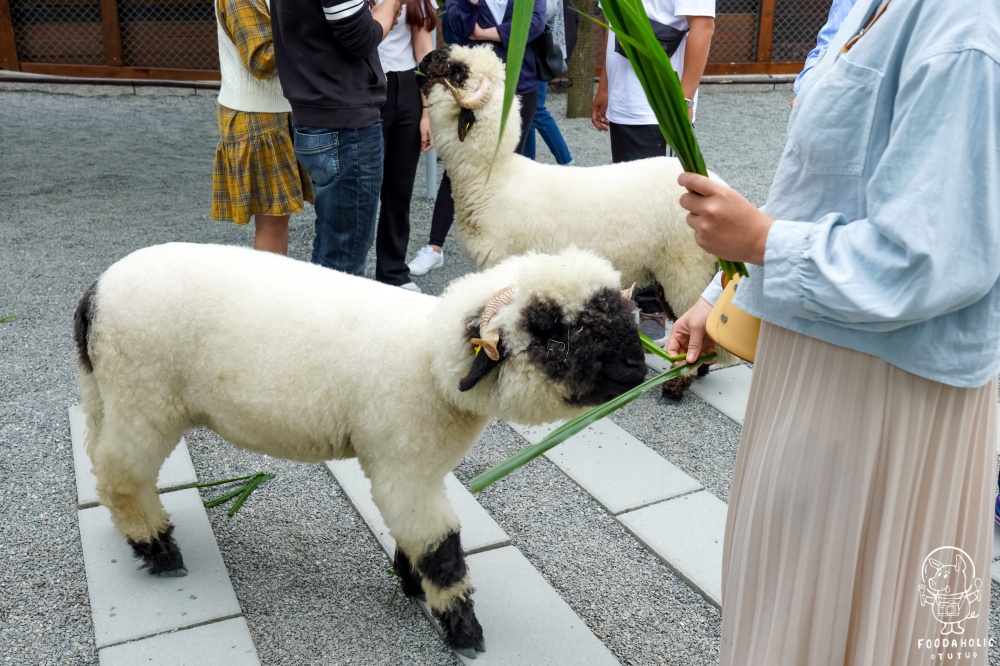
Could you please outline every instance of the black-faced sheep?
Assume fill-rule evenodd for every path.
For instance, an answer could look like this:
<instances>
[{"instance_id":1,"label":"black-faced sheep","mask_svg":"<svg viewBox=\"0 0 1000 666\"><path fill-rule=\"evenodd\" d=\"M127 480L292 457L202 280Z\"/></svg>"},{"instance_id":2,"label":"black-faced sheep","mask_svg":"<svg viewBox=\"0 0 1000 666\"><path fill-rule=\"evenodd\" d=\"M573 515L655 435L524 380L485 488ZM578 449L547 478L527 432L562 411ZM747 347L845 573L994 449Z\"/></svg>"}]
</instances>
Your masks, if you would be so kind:
<instances>
[{"instance_id":1,"label":"black-faced sheep","mask_svg":"<svg viewBox=\"0 0 1000 666\"><path fill-rule=\"evenodd\" d=\"M646 371L628 298L620 292L620 276L607 261L582 250L514 257L489 270L455 280L440 298L417 294L276 255L235 247L175 243L139 250L111 266L85 293L74 316L79 378L88 424L87 450L93 465L100 500L151 574L182 575L187 572L155 485L159 468L187 428L205 425L239 448L306 463L356 456L372 484L372 495L397 545L395 566L407 596L425 595L451 646L470 657L484 649L483 633L473 611L472 591L460 542L459 522L446 497L443 480L478 439L492 417L528 424L568 418L640 384ZM387 338L382 322L387 310L400 322L400 333Z\"/></svg>"},{"instance_id":2,"label":"black-faced sheep","mask_svg":"<svg viewBox=\"0 0 1000 666\"><path fill-rule=\"evenodd\" d=\"M717 271L716 259L698 247L679 202L683 190L676 182L682 169L677 158L662 157L595 167L566 167L536 162L514 152L519 137L517 97L498 152L497 146L504 88L505 66L489 46L467 47L452 45L433 50L419 63L435 142L451 179L455 205L456 235L461 251L483 270L506 258L529 251L556 252L572 245L589 249L609 259L627 284L647 285L655 281L662 285L669 316L684 313L694 304ZM719 367L736 363L736 359L723 351L716 362ZM679 392L687 378L670 383Z\"/></svg>"}]
</instances>

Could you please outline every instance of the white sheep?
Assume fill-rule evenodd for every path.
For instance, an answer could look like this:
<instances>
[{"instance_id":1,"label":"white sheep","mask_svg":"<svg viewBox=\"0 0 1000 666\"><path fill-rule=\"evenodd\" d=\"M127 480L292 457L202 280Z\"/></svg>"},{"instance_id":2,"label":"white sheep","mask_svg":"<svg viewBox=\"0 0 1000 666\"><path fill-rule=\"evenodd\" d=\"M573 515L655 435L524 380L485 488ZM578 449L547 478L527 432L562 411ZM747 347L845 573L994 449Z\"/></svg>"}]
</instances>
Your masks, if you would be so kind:
<instances>
[{"instance_id":1,"label":"white sheep","mask_svg":"<svg viewBox=\"0 0 1000 666\"><path fill-rule=\"evenodd\" d=\"M620 276L608 262L588 251L571 249L556 255L528 254L454 281L440 298L412 293L282 256L236 247L173 243L139 250L114 264L86 291L76 311L74 329L84 410L89 415L87 445L101 502L151 574L185 575L186 569L155 486L159 468L187 428L206 426L239 448L305 463L357 457L372 485L372 496L397 545L395 566L407 596L425 595L451 646L470 657L485 649L459 537L459 522L445 495L444 478L476 442L492 417L533 425L568 418L640 384L646 371L628 296L620 291ZM388 310L402 326L389 336L381 322Z\"/></svg>"},{"instance_id":2,"label":"white sheep","mask_svg":"<svg viewBox=\"0 0 1000 666\"><path fill-rule=\"evenodd\" d=\"M482 270L506 258L529 251L554 252L572 245L593 250L611 261L626 284L647 285L655 281L662 285L671 320L694 304L717 271L716 260L697 245L678 200L684 191L676 182L682 168L676 158L660 157L596 167L568 167L536 162L514 152L519 137L517 96L498 151L497 146L504 88L505 66L489 46L468 47L452 45L433 50L419 63L435 142L451 180L455 205L456 235L461 251ZM719 366L731 365L737 360L723 351L715 363ZM691 378L673 381L676 397Z\"/></svg>"}]
</instances>

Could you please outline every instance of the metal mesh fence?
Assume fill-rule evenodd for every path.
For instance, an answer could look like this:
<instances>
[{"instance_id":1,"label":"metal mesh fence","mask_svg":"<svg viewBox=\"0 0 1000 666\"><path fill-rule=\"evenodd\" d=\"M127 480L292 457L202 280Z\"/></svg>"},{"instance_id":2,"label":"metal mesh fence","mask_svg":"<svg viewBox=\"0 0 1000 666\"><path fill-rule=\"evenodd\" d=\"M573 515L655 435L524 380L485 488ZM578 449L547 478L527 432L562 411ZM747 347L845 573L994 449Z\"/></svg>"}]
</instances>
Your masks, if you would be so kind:
<instances>
[{"instance_id":1,"label":"metal mesh fence","mask_svg":"<svg viewBox=\"0 0 1000 666\"><path fill-rule=\"evenodd\" d=\"M99 1L80 1L10 0L11 18L18 55L21 62L90 65L104 64L105 54Z\"/></svg>"},{"instance_id":2,"label":"metal mesh fence","mask_svg":"<svg viewBox=\"0 0 1000 666\"><path fill-rule=\"evenodd\" d=\"M129 67L206 70L218 70L217 34L212 0L119 0L117 8L121 50L121 65ZM12 22L18 56L21 63L50 63L74 65L108 65L100 0L10 0Z\"/></svg>"},{"instance_id":3,"label":"metal mesh fence","mask_svg":"<svg viewBox=\"0 0 1000 666\"><path fill-rule=\"evenodd\" d=\"M716 0L716 25L709 56L709 63L723 63L727 62L742 63L754 62L756 58L760 11L760 0Z\"/></svg>"},{"instance_id":4,"label":"metal mesh fence","mask_svg":"<svg viewBox=\"0 0 1000 666\"><path fill-rule=\"evenodd\" d=\"M777 0L775 8L771 60L776 61L804 61L809 52L814 48L818 32L826 22L831 4L830 0Z\"/></svg>"},{"instance_id":5,"label":"metal mesh fence","mask_svg":"<svg viewBox=\"0 0 1000 666\"><path fill-rule=\"evenodd\" d=\"M202 0L120 0L118 5L124 64L131 66L157 68L200 69L218 69L217 31L212 1Z\"/></svg>"}]
</instances>

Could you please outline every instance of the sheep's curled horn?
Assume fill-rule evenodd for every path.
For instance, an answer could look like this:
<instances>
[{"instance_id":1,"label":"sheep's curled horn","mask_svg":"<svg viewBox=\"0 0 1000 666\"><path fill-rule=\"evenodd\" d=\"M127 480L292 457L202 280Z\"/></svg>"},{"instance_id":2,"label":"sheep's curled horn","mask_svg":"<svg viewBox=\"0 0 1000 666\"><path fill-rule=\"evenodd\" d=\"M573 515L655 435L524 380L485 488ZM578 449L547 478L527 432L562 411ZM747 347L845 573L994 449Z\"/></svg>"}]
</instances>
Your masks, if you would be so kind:
<instances>
[{"instance_id":1,"label":"sheep's curled horn","mask_svg":"<svg viewBox=\"0 0 1000 666\"><path fill-rule=\"evenodd\" d=\"M480 338L471 338L470 343L481 348L491 360L498 361L500 357L499 351L497 346L499 342L499 329L490 326L491 320L503 306L512 303L515 291L514 286L507 286L502 289L487 302L482 314L480 326Z\"/></svg>"},{"instance_id":2,"label":"sheep's curled horn","mask_svg":"<svg viewBox=\"0 0 1000 666\"><path fill-rule=\"evenodd\" d=\"M489 77L483 76L476 89L470 93L466 93L461 89L456 87L446 79L442 79L461 108L458 118L458 139L463 142L468 132L476 120L474 110L482 108L487 104L491 97L493 88L493 84Z\"/></svg>"}]
</instances>

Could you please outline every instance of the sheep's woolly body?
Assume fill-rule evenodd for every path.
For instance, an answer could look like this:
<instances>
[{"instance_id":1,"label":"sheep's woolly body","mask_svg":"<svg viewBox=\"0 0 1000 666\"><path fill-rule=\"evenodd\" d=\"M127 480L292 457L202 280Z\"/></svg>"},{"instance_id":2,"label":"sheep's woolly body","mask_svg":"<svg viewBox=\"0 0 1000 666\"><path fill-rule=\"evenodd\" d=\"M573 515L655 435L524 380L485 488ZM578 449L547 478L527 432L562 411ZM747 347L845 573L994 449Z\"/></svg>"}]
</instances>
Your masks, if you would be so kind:
<instances>
[{"instance_id":1,"label":"sheep's woolly body","mask_svg":"<svg viewBox=\"0 0 1000 666\"><path fill-rule=\"evenodd\" d=\"M679 316L694 304L716 272L716 260L697 245L678 200L684 191L676 182L682 170L678 159L662 157L595 167L569 167L539 163L514 153L518 135L516 97L499 151L496 147L504 85L504 66L489 47L450 46L433 53L421 66L429 75L424 85L435 142L450 175L455 202L456 234L461 249L480 269L490 267L508 257L530 251L554 252L570 246L587 248L610 260L626 285L660 282L672 311ZM483 108L474 110L476 120L463 142L455 132L460 106L446 86L434 84L435 71L450 72L464 70L462 90L473 91L484 76L492 79L494 88L490 100ZM733 362L726 354L720 365Z\"/></svg>"},{"instance_id":2,"label":"sheep's woolly body","mask_svg":"<svg viewBox=\"0 0 1000 666\"><path fill-rule=\"evenodd\" d=\"M372 496L399 547L414 564L410 589L421 584L433 609L463 631L476 626L458 535L461 526L445 495L443 478L475 443L492 417L532 424L570 417L604 397L609 381L620 392L642 381L642 353L619 290L620 276L607 261L583 250L568 250L556 256L525 255L453 282L438 299L271 254L242 248L174 243L140 250L113 265L86 294L77 312L78 369L85 411L89 415L87 448L98 480L98 495L137 552L161 552L163 561L183 565L154 485L159 468L187 428L205 425L239 448L292 460L314 462L356 456L372 484ZM500 331L502 356L468 391L458 389L476 359L473 345L486 303L506 287L513 287L490 323ZM572 339L586 358L560 357ZM610 323L585 330L578 322L603 318ZM555 358L544 356L547 337L556 338ZM419 572L421 565L445 570L437 579ZM390 334L383 327L387 311L398 325ZM452 644L479 645L482 641L467 637ZM591 364L609 376L587 375Z\"/></svg>"}]
</instances>

